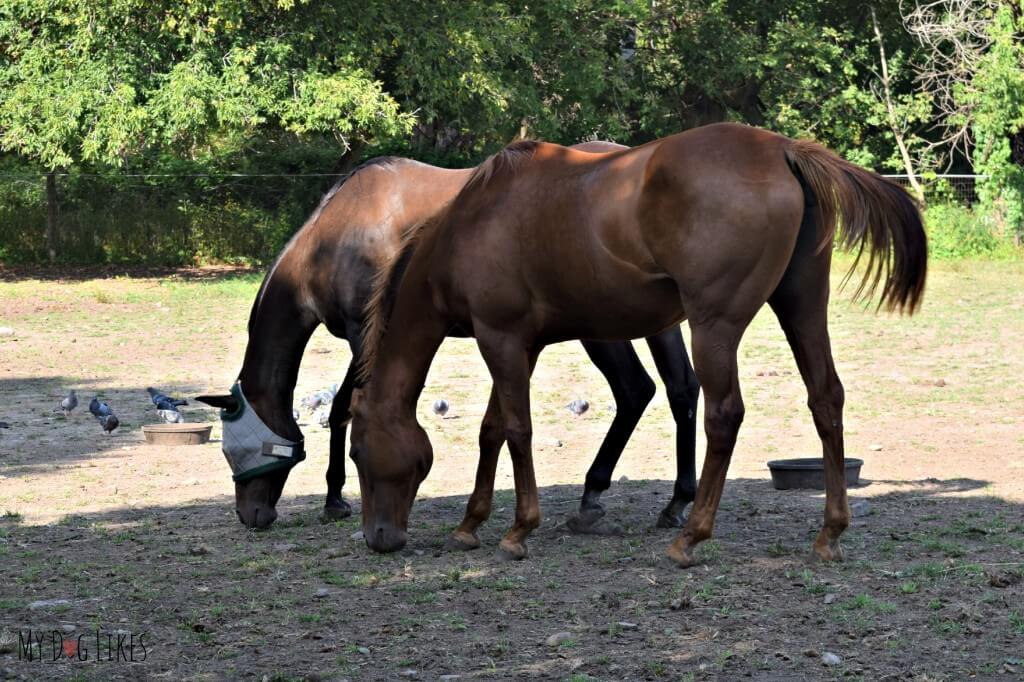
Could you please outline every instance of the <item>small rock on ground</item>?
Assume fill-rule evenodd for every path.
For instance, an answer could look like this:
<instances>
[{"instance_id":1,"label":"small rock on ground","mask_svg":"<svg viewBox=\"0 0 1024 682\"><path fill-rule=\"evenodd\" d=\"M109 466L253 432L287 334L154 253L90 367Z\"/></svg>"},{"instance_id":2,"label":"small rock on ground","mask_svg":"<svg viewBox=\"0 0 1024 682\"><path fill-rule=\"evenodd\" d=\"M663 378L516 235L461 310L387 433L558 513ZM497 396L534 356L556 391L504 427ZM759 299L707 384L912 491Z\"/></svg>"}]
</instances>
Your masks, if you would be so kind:
<instances>
[{"instance_id":1,"label":"small rock on ground","mask_svg":"<svg viewBox=\"0 0 1024 682\"><path fill-rule=\"evenodd\" d=\"M352 540L358 541L364 539L364 534L362 530L360 530L355 532L350 536Z\"/></svg>"},{"instance_id":2,"label":"small rock on ground","mask_svg":"<svg viewBox=\"0 0 1024 682\"><path fill-rule=\"evenodd\" d=\"M830 666L834 666L838 665L842 663L842 658L835 654L830 652L824 652L821 656L822 661L825 665Z\"/></svg>"},{"instance_id":3,"label":"small rock on ground","mask_svg":"<svg viewBox=\"0 0 1024 682\"><path fill-rule=\"evenodd\" d=\"M616 623L618 627L623 630L635 630L638 628L638 624L630 622L623 621Z\"/></svg>"},{"instance_id":4,"label":"small rock on ground","mask_svg":"<svg viewBox=\"0 0 1024 682\"><path fill-rule=\"evenodd\" d=\"M829 593L824 596L824 600L823 600L825 604L833 604L836 600L836 595L832 593Z\"/></svg>"},{"instance_id":5,"label":"small rock on ground","mask_svg":"<svg viewBox=\"0 0 1024 682\"><path fill-rule=\"evenodd\" d=\"M850 504L851 515L856 518L865 517L871 515L873 512L871 505L867 500L858 500Z\"/></svg>"},{"instance_id":6,"label":"small rock on ground","mask_svg":"<svg viewBox=\"0 0 1024 682\"><path fill-rule=\"evenodd\" d=\"M48 600L39 600L29 603L29 610L34 610L53 606L68 605L71 603L69 599L52 599Z\"/></svg>"},{"instance_id":7,"label":"small rock on ground","mask_svg":"<svg viewBox=\"0 0 1024 682\"><path fill-rule=\"evenodd\" d=\"M418 673L415 669L405 669L398 673L399 676L405 678L413 678L417 677Z\"/></svg>"},{"instance_id":8,"label":"small rock on ground","mask_svg":"<svg viewBox=\"0 0 1024 682\"><path fill-rule=\"evenodd\" d=\"M556 647L567 641L572 640L572 633L565 631L567 632L562 632L556 633L550 636L545 640L545 644L550 647Z\"/></svg>"},{"instance_id":9,"label":"small rock on ground","mask_svg":"<svg viewBox=\"0 0 1024 682\"><path fill-rule=\"evenodd\" d=\"M290 543L281 543L273 545L273 550L281 552L287 552L296 549L297 545Z\"/></svg>"}]
</instances>

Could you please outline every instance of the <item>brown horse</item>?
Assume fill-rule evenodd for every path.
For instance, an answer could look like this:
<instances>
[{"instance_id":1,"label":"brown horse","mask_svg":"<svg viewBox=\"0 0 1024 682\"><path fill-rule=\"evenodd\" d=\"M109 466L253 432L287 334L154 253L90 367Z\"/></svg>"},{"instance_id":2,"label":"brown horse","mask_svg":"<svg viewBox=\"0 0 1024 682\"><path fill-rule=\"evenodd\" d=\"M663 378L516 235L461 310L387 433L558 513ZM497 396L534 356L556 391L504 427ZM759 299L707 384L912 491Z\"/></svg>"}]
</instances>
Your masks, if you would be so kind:
<instances>
[{"instance_id":1,"label":"brown horse","mask_svg":"<svg viewBox=\"0 0 1024 682\"><path fill-rule=\"evenodd\" d=\"M369 161L328 192L319 207L280 254L262 284L250 313L248 342L241 371L231 394L198 398L223 410L224 430L223 449L232 466L235 482L237 516L248 527L267 527L277 518L276 507L291 468L304 457L301 432L292 414L293 395L303 351L313 331L321 322L336 337L348 340L354 358L329 412L330 448L324 516L329 519L344 518L352 512L341 491L345 480L345 442L351 394L357 384L354 369L359 360L364 310L375 277L395 258L405 232L434 215L458 193L474 170L446 170L398 157ZM587 476L579 515L569 520L571 528L583 532L596 529L603 512L599 496L609 487L613 469L656 388L629 343L584 342L585 349L611 386L618 410ZM661 527L682 526L684 508L696 496L695 417L699 388L677 327L647 339L667 391L671 408L678 425L677 450L678 472L673 497L657 521ZM461 548L477 545L475 530L489 512L496 458L504 440L502 428L495 426L493 410L481 429L482 470L465 521L451 542ZM590 142L578 147L597 153L627 149L609 142ZM263 452L268 442L280 449Z\"/></svg>"},{"instance_id":2,"label":"brown horse","mask_svg":"<svg viewBox=\"0 0 1024 682\"><path fill-rule=\"evenodd\" d=\"M354 402L353 455L360 475L365 539L378 552L402 548L413 498L433 459L430 443L415 417L414 406L430 364L446 331L454 325L472 332L492 376L514 468L517 500L514 525L501 542L500 553L516 558L526 556L525 538L541 521L532 461L529 382L538 354L545 345L574 338L616 340L655 334L688 318L691 327L694 364L705 394L706 458L695 503L685 527L668 552L682 566L694 563L694 546L710 536L744 409L737 373L737 348L744 330L765 301L775 310L810 395L808 403L823 447L827 488L824 525L813 546L818 558L841 559L840 535L848 524L842 429L843 389L833 365L826 320L832 243L838 226L840 243L869 250L868 268L860 289L869 294L882 282L881 303L913 312L922 297L926 272L926 239L918 207L902 188L845 161L819 145L736 124L716 124L671 136L631 150L599 156L539 142L516 143L481 166L446 211L420 230L372 301L363 358L372 378Z\"/></svg>"}]
</instances>

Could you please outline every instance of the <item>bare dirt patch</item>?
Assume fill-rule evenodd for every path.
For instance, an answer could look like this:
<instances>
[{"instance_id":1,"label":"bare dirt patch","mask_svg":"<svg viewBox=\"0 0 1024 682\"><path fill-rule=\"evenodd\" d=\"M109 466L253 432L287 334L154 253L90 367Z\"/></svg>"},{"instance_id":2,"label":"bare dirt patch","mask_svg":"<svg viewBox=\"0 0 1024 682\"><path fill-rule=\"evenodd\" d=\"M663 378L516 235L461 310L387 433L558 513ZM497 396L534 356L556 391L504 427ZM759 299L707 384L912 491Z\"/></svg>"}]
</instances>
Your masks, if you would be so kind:
<instances>
[{"instance_id":1,"label":"bare dirt patch","mask_svg":"<svg viewBox=\"0 0 1024 682\"><path fill-rule=\"evenodd\" d=\"M820 452L800 380L779 328L768 311L756 320L741 349L741 377L747 410L713 542L703 545L701 566L681 572L662 558L673 533L653 530L654 519L672 489L674 428L663 395L655 399L623 458L606 506L625 532L617 537L575 537L564 528L585 471L611 417L611 395L576 343L546 350L533 383L535 451L545 522L530 540L530 559L509 565L492 554L512 515L511 467L502 460L495 515L483 530L484 548L464 555L440 552L472 486L476 438L490 383L471 341L447 341L428 379L419 415L435 445L435 465L413 513L409 548L397 556L375 556L357 539L358 519L320 525L328 432L303 422L311 458L291 474L277 525L267 532L249 533L233 517L231 479L216 442L200 447L162 448L144 444L140 427L156 420L144 387L189 395L229 386L240 364L247 313L260 278L236 271L198 278L29 279L7 270L0 285L0 325L16 331L0 338L0 420L12 424L0 436L0 650L0 676L28 679L442 679L646 679L1015 678L1024 673L1024 388L1024 269L1018 264L965 263L934 266L923 314L912 319L876 316L836 294L831 317L834 350L847 391L847 452L864 460L865 486L851 492L858 515L845 537L846 563L826 566L806 561L824 506L820 493L771 489L765 460ZM342 378L348 350L321 330L314 338L304 361L297 397ZM87 401L96 393L112 405L125 425L107 438L82 406L69 420L51 411L71 386ZM109 661L106 635L143 638L132 663ZM53 633L82 644L90 659L51 662ZM27 662L18 638L30 628L44 633L43 662ZM592 410L576 419L565 406L577 396L589 399ZM450 419L435 418L428 406L439 396L451 402ZM184 408L189 420L216 420L212 409ZM359 506L354 478L345 494Z\"/></svg>"}]
</instances>

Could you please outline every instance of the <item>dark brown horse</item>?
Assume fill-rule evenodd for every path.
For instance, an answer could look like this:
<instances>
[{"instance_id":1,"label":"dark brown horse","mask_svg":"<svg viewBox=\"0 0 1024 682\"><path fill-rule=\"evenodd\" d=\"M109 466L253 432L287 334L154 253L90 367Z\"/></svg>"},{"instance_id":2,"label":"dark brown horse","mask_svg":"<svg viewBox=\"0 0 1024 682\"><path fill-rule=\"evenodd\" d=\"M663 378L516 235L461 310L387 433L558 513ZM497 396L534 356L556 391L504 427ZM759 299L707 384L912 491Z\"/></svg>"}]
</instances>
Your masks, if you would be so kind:
<instances>
[{"instance_id":1,"label":"dark brown horse","mask_svg":"<svg viewBox=\"0 0 1024 682\"><path fill-rule=\"evenodd\" d=\"M449 208L420 230L372 301L363 358L372 378L354 402L353 455L359 469L366 541L376 551L402 548L414 495L433 462L430 442L416 421L414 407L432 359L447 330L454 325L473 333L492 376L514 468L517 500L514 525L501 542L500 551L510 557L526 556L525 538L541 521L531 454L530 375L543 346L574 338L616 340L652 335L688 319L691 326L694 364L705 394L706 458L694 507L682 532L669 549L669 556L683 566L693 563L695 545L710 536L744 409L737 373L737 348L744 330L766 301L774 309L789 342L808 391L810 409L822 443L827 485L824 525L813 546L818 558L841 559L840 536L848 524L842 428L843 389L833 363L826 323L831 247L837 227L841 243L869 250L865 294L882 284L881 303L913 312L922 297L926 272L926 240L918 208L903 189L842 159L819 145L736 124L717 124L671 136L628 151L597 156L546 143L517 143L481 166Z\"/></svg>"},{"instance_id":2,"label":"dark brown horse","mask_svg":"<svg viewBox=\"0 0 1024 682\"><path fill-rule=\"evenodd\" d=\"M201 396L200 400L223 409L224 430L223 449L233 469L236 491L236 513L248 527L266 527L276 519L276 506L291 467L304 457L301 432L292 414L293 394L303 350L316 327L322 322L334 336L348 340L354 357L330 411L329 424L331 430L325 518L343 518L352 512L342 496L345 473L345 438L363 327L363 312L375 278L396 256L404 233L439 212L461 189L474 170L445 170L406 159L386 158L366 163L326 195L319 207L281 253L263 282L249 316L249 339L242 368L230 395ZM587 532L604 513L599 498L608 487L618 458L656 388L629 343L585 342L584 348L611 386L618 410L586 478L580 514L569 521L574 530ZM677 326L647 340L667 389L670 406L678 425L677 450L678 472L673 497L657 521L661 527L682 526L684 507L695 498L695 417L699 388ZM489 514L495 464L505 436L495 418L496 401L480 429L481 471L464 523L453 536L451 545L464 548L477 545L476 528ZM579 147L595 152L622 150L624 146L594 141ZM280 450L263 452L269 442Z\"/></svg>"}]
</instances>

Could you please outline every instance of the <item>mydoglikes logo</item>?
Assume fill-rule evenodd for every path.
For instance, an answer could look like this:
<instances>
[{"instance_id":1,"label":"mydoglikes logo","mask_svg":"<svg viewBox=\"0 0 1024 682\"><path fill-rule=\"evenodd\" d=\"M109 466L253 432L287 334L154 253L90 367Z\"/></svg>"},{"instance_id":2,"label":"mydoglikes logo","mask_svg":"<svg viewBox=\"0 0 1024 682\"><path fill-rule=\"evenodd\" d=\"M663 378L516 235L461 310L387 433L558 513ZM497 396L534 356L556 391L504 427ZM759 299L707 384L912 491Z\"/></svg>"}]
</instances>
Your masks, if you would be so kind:
<instances>
[{"instance_id":1,"label":"mydoglikes logo","mask_svg":"<svg viewBox=\"0 0 1024 682\"><path fill-rule=\"evenodd\" d=\"M57 630L29 630L18 630L16 634L8 632L0 634L0 649L9 650L13 644L19 661L38 663L57 663L62 661L106 663L139 663L145 661L149 654L146 643L147 634L122 631L107 632L101 629L79 634L62 632Z\"/></svg>"}]
</instances>

